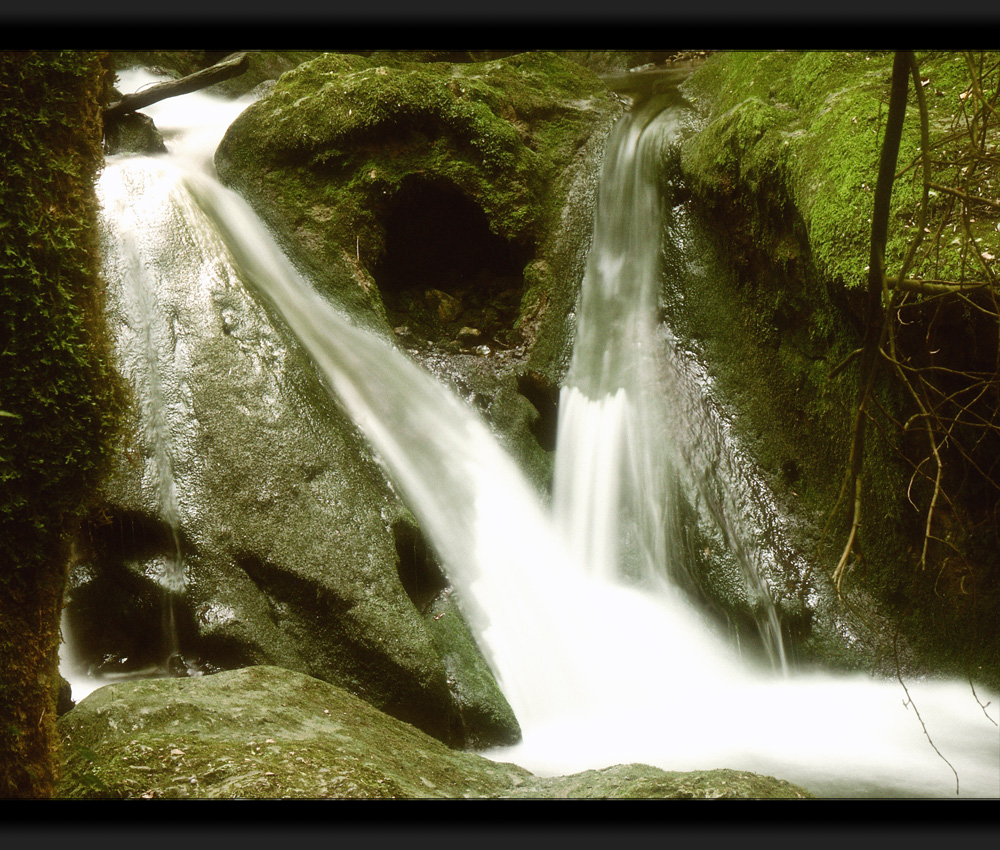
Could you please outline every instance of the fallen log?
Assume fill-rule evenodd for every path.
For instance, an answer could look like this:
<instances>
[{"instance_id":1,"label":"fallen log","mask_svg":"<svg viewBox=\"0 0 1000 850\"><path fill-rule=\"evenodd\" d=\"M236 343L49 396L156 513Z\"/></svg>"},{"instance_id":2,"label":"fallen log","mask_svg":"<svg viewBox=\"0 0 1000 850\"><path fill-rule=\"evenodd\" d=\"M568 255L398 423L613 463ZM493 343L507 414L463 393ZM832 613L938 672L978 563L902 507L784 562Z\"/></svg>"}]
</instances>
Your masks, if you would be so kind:
<instances>
[{"instance_id":1,"label":"fallen log","mask_svg":"<svg viewBox=\"0 0 1000 850\"><path fill-rule=\"evenodd\" d=\"M211 66L176 80L159 83L141 91L125 95L119 100L104 108L103 115L105 122L116 119L125 114L131 113L167 98L185 94L202 89L213 84L242 74L250 67L248 54L242 53Z\"/></svg>"}]
</instances>

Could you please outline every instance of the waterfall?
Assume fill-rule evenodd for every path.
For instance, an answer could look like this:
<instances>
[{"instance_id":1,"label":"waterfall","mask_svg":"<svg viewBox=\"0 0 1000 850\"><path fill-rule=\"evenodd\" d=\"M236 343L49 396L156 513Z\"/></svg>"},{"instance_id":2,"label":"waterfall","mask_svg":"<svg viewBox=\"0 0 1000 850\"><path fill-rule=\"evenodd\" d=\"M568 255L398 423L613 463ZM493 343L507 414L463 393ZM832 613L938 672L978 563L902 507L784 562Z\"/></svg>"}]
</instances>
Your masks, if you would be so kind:
<instances>
[{"instance_id":1,"label":"waterfall","mask_svg":"<svg viewBox=\"0 0 1000 850\"><path fill-rule=\"evenodd\" d=\"M954 796L956 769L964 796L1000 795L1000 742L995 725L962 682L912 682L907 696L897 684L859 675L788 670L771 607L760 625L773 660L771 670L750 666L680 588L685 568L677 538L677 500L685 490L724 526L722 536L737 550L750 592L767 602L767 590L754 565L754 552L728 520L737 507L711 490L708 472L690 467L697 440L677 427L697 414L697 405L669 394L679 387L690 396L698 382L681 385L675 365L663 364L669 342L655 320L661 218L651 165L677 129L675 112L637 108L620 120L609 143L592 249L585 276L572 366L561 394L553 508L545 507L479 414L402 352L360 328L302 278L243 199L217 182L201 156L169 156L173 167L162 172L164 203L183 204L192 239L207 240L239 269L242 281L278 312L320 368L335 398L358 424L443 564L481 648L523 729L522 743L483 754L548 776L636 761L675 771L731 767L773 774L829 796ZM912 703L947 762L929 745ZM704 426L697 439L712 439L714 426ZM185 95L185 105L206 96Z\"/></svg>"},{"instance_id":2,"label":"waterfall","mask_svg":"<svg viewBox=\"0 0 1000 850\"><path fill-rule=\"evenodd\" d=\"M683 434L711 417L681 419L676 409L686 394L676 370L677 358L665 360L663 334L657 320L658 295L662 282L660 247L665 199L659 176L666 146L680 138L684 108L667 94L643 100L617 124L610 138L601 177L596 228L583 283L573 359L560 396L557 451L554 479L554 513L575 563L586 572L609 580L632 579L651 590L669 579L696 584L690 557L684 552L682 520L678 510L682 487L681 470L697 466ZM688 484L713 508L711 517L741 567L746 589L756 603L763 646L774 668L788 672L776 609L742 538L725 518L736 514L719 506L719 496L708 489L722 479L712 474Z\"/></svg>"},{"instance_id":3,"label":"waterfall","mask_svg":"<svg viewBox=\"0 0 1000 850\"><path fill-rule=\"evenodd\" d=\"M676 117L672 112L648 115L648 110L619 122L610 139L600 184L598 218L602 225L596 229L584 279L572 364L560 396L553 493L554 513L575 563L588 574L611 580L622 574L647 582L660 578L663 569L682 562L667 551L670 541L663 533L667 518L661 514L671 509L667 483L672 475L672 461L661 441L664 431L655 356L655 323L659 249L660 197L649 169L656 162L661 140L675 129Z\"/></svg>"},{"instance_id":4,"label":"waterfall","mask_svg":"<svg viewBox=\"0 0 1000 850\"><path fill-rule=\"evenodd\" d=\"M119 307L107 320L113 330L117 364L131 386L138 411L139 439L130 456L143 463L141 494L144 510L164 525L171 541L170 551L159 557L146 574L162 588L159 662L135 669L103 673L97 678L86 674L72 647L72 625L64 612L61 628L68 639L60 654L61 673L71 684L75 700L82 698L96 687L113 679L198 672L181 656L175 608L186 587L187 577L180 529L184 518L178 483L196 463L186 430L191 411L182 376L191 361L175 314L176 294L186 286L185 278L207 273L176 254L175 245L198 238L190 217L198 212L188 193L179 186L178 177L186 170L202 171L211 168L214 151L227 125L253 100L248 97L235 100L204 95L186 104L166 101L156 107L157 127L171 143L171 157L122 155L108 157L96 187L101 213L103 276L108 286L107 301ZM135 69L120 73L123 88L132 92L163 79L146 71Z\"/></svg>"}]
</instances>

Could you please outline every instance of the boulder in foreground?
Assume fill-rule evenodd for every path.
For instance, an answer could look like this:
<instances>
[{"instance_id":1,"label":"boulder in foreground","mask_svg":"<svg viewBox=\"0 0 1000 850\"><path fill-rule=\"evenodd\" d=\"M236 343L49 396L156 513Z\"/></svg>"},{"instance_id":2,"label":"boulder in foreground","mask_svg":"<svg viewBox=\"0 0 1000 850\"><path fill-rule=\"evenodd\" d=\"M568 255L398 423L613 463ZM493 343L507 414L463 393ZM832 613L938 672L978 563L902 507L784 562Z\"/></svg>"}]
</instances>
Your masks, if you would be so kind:
<instances>
[{"instance_id":1,"label":"boulder in foreground","mask_svg":"<svg viewBox=\"0 0 1000 850\"><path fill-rule=\"evenodd\" d=\"M382 712L338 687L303 674L271 666L254 666L196 678L135 680L112 684L95 691L59 720L65 764L57 796L67 798L648 798L810 798L812 794L788 782L743 771L720 770L673 773L637 763L561 777L541 778L518 766L494 762L472 753L453 750L421 731Z\"/></svg>"}]
</instances>

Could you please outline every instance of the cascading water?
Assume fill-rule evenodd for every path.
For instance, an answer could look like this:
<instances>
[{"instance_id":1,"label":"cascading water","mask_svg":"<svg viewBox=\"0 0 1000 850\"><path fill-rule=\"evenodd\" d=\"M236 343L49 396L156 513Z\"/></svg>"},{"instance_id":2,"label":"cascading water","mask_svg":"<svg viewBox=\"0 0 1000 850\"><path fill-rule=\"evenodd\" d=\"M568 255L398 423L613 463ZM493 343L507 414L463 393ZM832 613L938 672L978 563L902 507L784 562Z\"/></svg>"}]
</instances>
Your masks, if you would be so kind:
<instances>
[{"instance_id":1,"label":"cascading water","mask_svg":"<svg viewBox=\"0 0 1000 850\"><path fill-rule=\"evenodd\" d=\"M684 122L676 97L668 94L646 99L619 123L611 137L601 177L597 226L583 283L573 360L561 393L554 486L554 514L574 561L586 572L609 580L626 579L654 588L668 579L696 584L683 543L680 470L694 465L681 434L695 423L680 421L674 409L684 391L664 356L663 333L657 322L658 295L661 285L660 241L664 196L657 177L666 146L678 139ZM726 526L717 495L709 494L704 503L716 506L713 518L737 557L748 593L756 600L763 646L774 668L788 670L775 607L739 537ZM705 478L687 488L704 490Z\"/></svg>"},{"instance_id":2,"label":"cascading water","mask_svg":"<svg viewBox=\"0 0 1000 850\"><path fill-rule=\"evenodd\" d=\"M572 366L560 396L557 453L553 492L555 516L575 562L587 573L602 578L616 578L619 570L646 582L661 576L663 568L683 561L667 551L672 539L663 533L671 505L667 482L672 474L670 459L646 434L663 432L654 344L658 266L659 197L656 184L641 165L654 162L661 137L669 135L674 123L655 114L620 123L610 143L600 183L601 220L609 223L595 232L595 243L589 255ZM630 217L607 215L613 206L632 211Z\"/></svg>"},{"instance_id":3,"label":"cascading water","mask_svg":"<svg viewBox=\"0 0 1000 850\"><path fill-rule=\"evenodd\" d=\"M606 151L593 243L583 283L573 360L561 393L553 507L576 573L596 577L608 591L630 584L642 588L642 599L590 610L580 625L581 648L588 628L602 635L604 655L592 657L591 674L618 695L587 708L562 706L555 721L523 722L524 742L487 755L521 764L541 774L559 774L634 760L676 770L732 766L779 775L831 796L945 795L960 774L963 795L1000 795L1000 743L996 726L964 683L922 681L905 692L898 684L840 674L790 674L776 612L757 567L784 555L775 551L781 524L763 481L755 478L727 433L727 425L702 395L711 381L657 319L663 196L657 178L665 147L679 136L683 122L676 95L641 100L616 126ZM744 664L677 592L677 582L688 578L678 510L682 498L691 499L731 551L759 613L758 627L773 671L761 671ZM912 706L918 708L947 764L929 743ZM567 582L560 604L574 602Z\"/></svg>"},{"instance_id":4,"label":"cascading water","mask_svg":"<svg viewBox=\"0 0 1000 850\"><path fill-rule=\"evenodd\" d=\"M146 511L165 527L173 545L152 565L150 577L162 588L161 645L154 664L91 675L74 655L72 625L64 612L62 628L68 639L61 654L61 673L71 683L75 699L80 699L95 688L114 679L197 672L181 655L176 620L176 605L186 586L186 569L180 531L183 515L177 482L195 462L185 429L190 405L181 376L191 358L177 324L173 301L165 296L179 276L204 273L173 253L172 238L178 234L192 238L187 207L194 209L188 194L177 195L178 168L201 170L211 167L214 150L226 127L253 98L234 100L205 96L187 104L168 101L157 106L157 127L171 143L171 158L122 155L108 158L97 187L104 243L104 277L109 287L108 302L120 305L120 314L108 317L115 330L116 361L132 387L138 410L141 436L135 455L145 454L141 489ZM125 89L134 91L163 79L138 69L120 74Z\"/></svg>"},{"instance_id":5,"label":"cascading water","mask_svg":"<svg viewBox=\"0 0 1000 850\"><path fill-rule=\"evenodd\" d=\"M829 796L955 795L957 770L963 796L1000 796L1000 744L996 725L961 682L912 682L909 691L946 762L934 751L899 685L858 675L789 672L770 614L761 621L774 670L748 666L679 588L676 496L706 474L689 468L691 436L668 440L677 413L663 402L665 337L654 321L660 217L651 183L651 163L673 131L674 116L638 108L620 120L609 146L592 251L584 285L573 365L562 393L553 513L546 509L479 415L403 353L357 327L301 278L243 199L217 183L201 158L168 157L172 166L159 172L163 203L184 204L192 237L229 254L244 281L276 309L315 360L337 398L359 425L438 553L495 675L523 729L522 743L483 754L550 776L634 761L679 771L723 767L770 773ZM742 562L750 591L766 601L766 591L748 553ZM715 500L709 513L731 510L724 500ZM185 95L185 108L208 95ZM730 529L722 535L734 545L741 543Z\"/></svg>"}]
</instances>

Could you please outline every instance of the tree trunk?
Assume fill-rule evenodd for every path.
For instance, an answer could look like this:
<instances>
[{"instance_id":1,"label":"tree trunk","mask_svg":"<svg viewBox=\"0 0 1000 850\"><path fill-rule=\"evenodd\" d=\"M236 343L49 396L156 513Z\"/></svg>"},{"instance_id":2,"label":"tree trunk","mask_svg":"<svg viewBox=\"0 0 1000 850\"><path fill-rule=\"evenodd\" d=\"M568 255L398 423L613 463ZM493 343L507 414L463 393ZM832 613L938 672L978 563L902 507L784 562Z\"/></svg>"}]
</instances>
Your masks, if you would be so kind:
<instances>
[{"instance_id":1,"label":"tree trunk","mask_svg":"<svg viewBox=\"0 0 1000 850\"><path fill-rule=\"evenodd\" d=\"M838 503L846 494L852 499L851 526L846 545L833 573L833 579L839 593L850 555L857 552L861 522L863 495L862 479L869 400L874 386L879 364L878 353L886 332L885 311L882 300L885 283L885 252L892 193L906 107L912 52L898 50L894 56L888 113L874 195L867 289L867 301L856 408L847 473Z\"/></svg>"},{"instance_id":2,"label":"tree trunk","mask_svg":"<svg viewBox=\"0 0 1000 850\"><path fill-rule=\"evenodd\" d=\"M883 293L885 274L885 255L891 199L906 107L912 53L908 51L896 51L894 58L888 113L874 195L867 291L867 307L861 359L861 377L858 396L857 446L852 461L852 472L855 477L861 475L867 403L873 387L879 347L884 333Z\"/></svg>"},{"instance_id":3,"label":"tree trunk","mask_svg":"<svg viewBox=\"0 0 1000 850\"><path fill-rule=\"evenodd\" d=\"M114 395L121 382L110 363L110 347L104 337L95 181L102 164L100 94L105 73L98 54L84 50L0 52L0 118L6 139L30 139L30 144L4 145L5 177L0 183L0 206L6 251L0 256L0 339L4 339L0 372L0 566L0 798L43 798L51 796L60 764L56 717L61 612L72 536L107 467L116 420Z\"/></svg>"}]
</instances>

